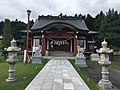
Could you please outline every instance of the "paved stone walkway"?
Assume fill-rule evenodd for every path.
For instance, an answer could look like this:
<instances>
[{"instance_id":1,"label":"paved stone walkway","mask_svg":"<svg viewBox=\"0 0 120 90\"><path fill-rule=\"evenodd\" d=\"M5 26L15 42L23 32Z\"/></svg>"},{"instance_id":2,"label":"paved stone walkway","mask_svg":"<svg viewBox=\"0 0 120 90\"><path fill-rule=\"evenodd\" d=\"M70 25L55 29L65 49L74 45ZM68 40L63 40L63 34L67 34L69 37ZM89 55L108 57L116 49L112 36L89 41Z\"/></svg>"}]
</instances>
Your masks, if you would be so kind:
<instances>
[{"instance_id":1,"label":"paved stone walkway","mask_svg":"<svg viewBox=\"0 0 120 90\"><path fill-rule=\"evenodd\" d=\"M68 60L50 60L45 66L38 74L33 80L27 87L25 90L90 90L87 85L86 85L82 79L78 74L71 64Z\"/></svg>"}]
</instances>

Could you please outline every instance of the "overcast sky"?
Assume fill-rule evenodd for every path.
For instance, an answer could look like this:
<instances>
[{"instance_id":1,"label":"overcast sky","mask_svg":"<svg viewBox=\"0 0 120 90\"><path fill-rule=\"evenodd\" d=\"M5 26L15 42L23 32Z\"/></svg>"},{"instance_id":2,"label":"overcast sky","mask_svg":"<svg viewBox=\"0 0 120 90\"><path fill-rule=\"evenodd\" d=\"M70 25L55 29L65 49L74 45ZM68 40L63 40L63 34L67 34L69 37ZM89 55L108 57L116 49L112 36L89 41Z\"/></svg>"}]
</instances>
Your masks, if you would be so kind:
<instances>
[{"instance_id":1,"label":"overcast sky","mask_svg":"<svg viewBox=\"0 0 120 90\"><path fill-rule=\"evenodd\" d=\"M39 16L37 15L42 15L42 14L46 15L50 14L48 15L59 15L61 13L68 15L80 14L80 13L84 15L84 14L88 14L88 13L94 17L96 15L101 11L105 11L104 12L108 11L109 8L113 8L119 12L120 12L120 0L0 0L0 21L5 19L6 18L11 19L9 20L14 20L16 19L27 22L27 17L26 10L29 9L32 11L30 18L34 20Z\"/></svg>"}]
</instances>

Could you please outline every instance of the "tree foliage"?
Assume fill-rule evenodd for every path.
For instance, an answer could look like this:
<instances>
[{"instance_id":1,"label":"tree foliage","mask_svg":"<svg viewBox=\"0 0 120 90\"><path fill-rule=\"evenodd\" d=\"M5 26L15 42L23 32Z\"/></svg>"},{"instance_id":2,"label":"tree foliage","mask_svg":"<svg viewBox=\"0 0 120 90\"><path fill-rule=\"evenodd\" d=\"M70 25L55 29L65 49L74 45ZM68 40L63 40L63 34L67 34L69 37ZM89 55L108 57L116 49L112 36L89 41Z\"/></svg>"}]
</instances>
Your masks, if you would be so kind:
<instances>
[{"instance_id":1,"label":"tree foliage","mask_svg":"<svg viewBox=\"0 0 120 90\"><path fill-rule=\"evenodd\" d=\"M9 45L10 47L10 42L12 37L11 30L11 24L9 19L5 19L4 23L3 34L2 47L3 49L8 47Z\"/></svg>"},{"instance_id":2,"label":"tree foliage","mask_svg":"<svg viewBox=\"0 0 120 90\"><path fill-rule=\"evenodd\" d=\"M94 23L94 29L97 31L99 31L101 26L101 21L104 19L105 15L102 10L100 13L101 14L96 15Z\"/></svg>"},{"instance_id":3,"label":"tree foliage","mask_svg":"<svg viewBox=\"0 0 120 90\"><path fill-rule=\"evenodd\" d=\"M87 27L91 30L96 30L94 29L94 25L95 19L89 14L87 14L87 16L85 20Z\"/></svg>"},{"instance_id":4,"label":"tree foliage","mask_svg":"<svg viewBox=\"0 0 120 90\"><path fill-rule=\"evenodd\" d=\"M1 36L3 32L2 31L4 26L4 22L2 20L0 23L0 34Z\"/></svg>"},{"instance_id":5,"label":"tree foliage","mask_svg":"<svg viewBox=\"0 0 120 90\"><path fill-rule=\"evenodd\" d=\"M97 28L99 32L99 34L97 36L97 40L103 40L104 38L108 41L111 46L120 48L120 14L118 14L118 12L113 9L109 9L109 11L105 14L107 15L102 15L101 19L102 20L97 23L95 23L96 27L98 23L99 24L99 28L98 26ZM98 20L99 20L99 18L95 19Z\"/></svg>"},{"instance_id":6,"label":"tree foliage","mask_svg":"<svg viewBox=\"0 0 120 90\"><path fill-rule=\"evenodd\" d=\"M26 30L27 25L23 22L19 21L16 19L15 21L11 21L12 32L11 30L12 36L16 39L20 39L22 35L21 36L20 30Z\"/></svg>"}]
</instances>

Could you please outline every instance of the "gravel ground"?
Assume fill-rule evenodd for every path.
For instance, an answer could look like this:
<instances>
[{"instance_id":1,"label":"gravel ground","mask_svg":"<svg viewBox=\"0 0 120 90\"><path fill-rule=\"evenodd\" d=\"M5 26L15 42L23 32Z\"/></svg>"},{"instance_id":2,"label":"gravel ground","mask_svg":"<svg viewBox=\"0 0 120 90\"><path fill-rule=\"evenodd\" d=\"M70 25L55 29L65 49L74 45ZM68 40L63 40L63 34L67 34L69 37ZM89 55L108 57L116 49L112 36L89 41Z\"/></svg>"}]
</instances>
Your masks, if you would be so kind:
<instances>
[{"instance_id":1,"label":"gravel ground","mask_svg":"<svg viewBox=\"0 0 120 90\"><path fill-rule=\"evenodd\" d=\"M101 78L101 68L96 67L98 68L94 67L90 67L86 68L82 68L83 71L88 75L90 79L94 80L96 84L98 83ZM110 67L109 70L110 74L109 72L109 78L113 85L120 89L120 68L114 68Z\"/></svg>"}]
</instances>

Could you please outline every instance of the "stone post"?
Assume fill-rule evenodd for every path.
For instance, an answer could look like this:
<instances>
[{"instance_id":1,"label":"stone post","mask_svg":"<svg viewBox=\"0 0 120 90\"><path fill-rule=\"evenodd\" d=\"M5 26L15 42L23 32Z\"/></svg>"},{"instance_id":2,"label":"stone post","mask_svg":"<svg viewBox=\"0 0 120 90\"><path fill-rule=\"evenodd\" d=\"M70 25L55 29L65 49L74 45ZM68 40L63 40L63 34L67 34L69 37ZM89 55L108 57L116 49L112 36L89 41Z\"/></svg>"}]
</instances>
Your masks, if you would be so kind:
<instances>
[{"instance_id":1,"label":"stone post","mask_svg":"<svg viewBox=\"0 0 120 90\"><path fill-rule=\"evenodd\" d=\"M9 68L8 73L9 71L9 76L7 80L6 78L6 82L12 82L16 81L15 74L16 69L15 71L15 65L17 62L18 61L17 56L17 51L18 53L21 49L17 47L16 42L14 39L11 41L11 46L5 49L8 53L8 59L5 61L9 63Z\"/></svg>"},{"instance_id":2,"label":"stone post","mask_svg":"<svg viewBox=\"0 0 120 90\"><path fill-rule=\"evenodd\" d=\"M98 86L102 88L103 89L111 89L112 87L112 83L110 82L108 77L109 73L108 68L110 63L111 64L110 60L109 62L109 54L113 52L113 50L111 50L108 48L107 47L107 42L105 40L101 43L102 45L102 49L101 47L98 51L98 49L96 50L98 54L99 52L100 56L100 61L97 62L102 66L102 73L101 71L102 75L102 79L98 82Z\"/></svg>"},{"instance_id":3,"label":"stone post","mask_svg":"<svg viewBox=\"0 0 120 90\"><path fill-rule=\"evenodd\" d=\"M35 64L42 64L42 53L41 55L42 51L42 46L40 45L36 48L35 52L32 57L32 63Z\"/></svg>"},{"instance_id":4,"label":"stone post","mask_svg":"<svg viewBox=\"0 0 120 90\"><path fill-rule=\"evenodd\" d=\"M46 56L50 55L48 54L48 50L45 51L45 56Z\"/></svg>"},{"instance_id":5,"label":"stone post","mask_svg":"<svg viewBox=\"0 0 120 90\"><path fill-rule=\"evenodd\" d=\"M75 65L79 67L87 67L86 60L86 58L83 53L84 51L85 50L79 47L81 46L77 46L77 49L78 53L76 55L75 61Z\"/></svg>"}]
</instances>

